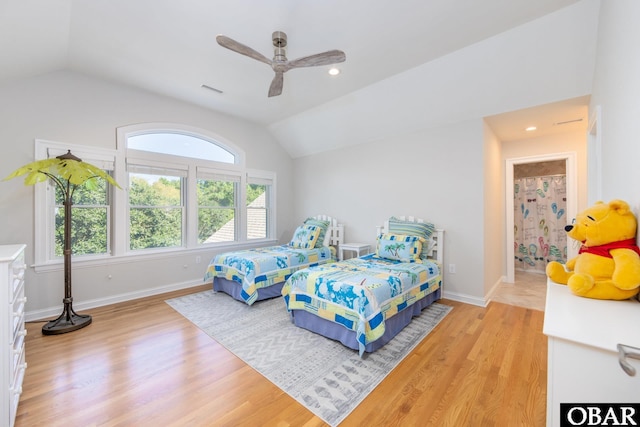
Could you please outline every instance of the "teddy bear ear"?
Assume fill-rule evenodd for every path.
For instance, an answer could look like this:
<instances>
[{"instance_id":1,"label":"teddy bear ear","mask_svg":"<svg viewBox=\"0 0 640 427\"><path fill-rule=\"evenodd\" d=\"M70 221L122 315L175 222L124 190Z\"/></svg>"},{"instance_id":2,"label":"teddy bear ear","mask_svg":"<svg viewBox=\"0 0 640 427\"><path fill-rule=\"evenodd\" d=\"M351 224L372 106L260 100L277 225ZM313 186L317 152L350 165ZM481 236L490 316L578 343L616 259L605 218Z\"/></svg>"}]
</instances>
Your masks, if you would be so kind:
<instances>
[{"instance_id":1,"label":"teddy bear ear","mask_svg":"<svg viewBox=\"0 0 640 427\"><path fill-rule=\"evenodd\" d=\"M626 202L622 200L616 199L609 202L609 207L613 210L617 211L621 214L626 214L630 209L630 208L627 202Z\"/></svg>"}]
</instances>

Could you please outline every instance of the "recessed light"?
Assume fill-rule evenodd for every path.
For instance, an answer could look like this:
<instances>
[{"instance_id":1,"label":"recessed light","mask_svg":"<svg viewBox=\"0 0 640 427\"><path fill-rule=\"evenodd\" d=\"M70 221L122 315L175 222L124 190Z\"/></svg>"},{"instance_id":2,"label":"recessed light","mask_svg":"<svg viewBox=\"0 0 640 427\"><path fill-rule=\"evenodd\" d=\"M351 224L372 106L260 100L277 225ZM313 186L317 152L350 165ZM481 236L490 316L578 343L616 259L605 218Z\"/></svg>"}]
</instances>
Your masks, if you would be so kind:
<instances>
[{"instance_id":1,"label":"recessed light","mask_svg":"<svg viewBox=\"0 0 640 427\"><path fill-rule=\"evenodd\" d=\"M537 127L535 126L530 126L526 128L525 127L525 131L529 132L537 130Z\"/></svg>"},{"instance_id":2,"label":"recessed light","mask_svg":"<svg viewBox=\"0 0 640 427\"><path fill-rule=\"evenodd\" d=\"M340 69L334 67L330 69L329 69L328 73L333 76L340 74Z\"/></svg>"}]
</instances>

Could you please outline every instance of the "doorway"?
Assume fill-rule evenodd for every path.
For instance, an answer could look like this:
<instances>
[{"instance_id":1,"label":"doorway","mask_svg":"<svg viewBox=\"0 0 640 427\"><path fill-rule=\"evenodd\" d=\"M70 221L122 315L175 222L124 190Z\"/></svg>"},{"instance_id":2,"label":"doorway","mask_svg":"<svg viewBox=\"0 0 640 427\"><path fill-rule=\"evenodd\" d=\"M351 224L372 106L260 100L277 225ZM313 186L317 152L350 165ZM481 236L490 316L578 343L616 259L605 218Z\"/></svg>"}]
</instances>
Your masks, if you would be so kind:
<instances>
[{"instance_id":1,"label":"doorway","mask_svg":"<svg viewBox=\"0 0 640 427\"><path fill-rule=\"evenodd\" d=\"M576 152L570 152L568 153L559 153L527 157L511 158L506 160L506 192L506 261L507 273L505 283L515 283L515 264L514 262L516 254L514 230L515 223L514 212L514 170L517 165L521 165L535 163L563 161L565 165L566 179L566 218L574 218L577 212L577 189ZM567 258L575 257L575 248L571 245L567 245Z\"/></svg>"}]
</instances>

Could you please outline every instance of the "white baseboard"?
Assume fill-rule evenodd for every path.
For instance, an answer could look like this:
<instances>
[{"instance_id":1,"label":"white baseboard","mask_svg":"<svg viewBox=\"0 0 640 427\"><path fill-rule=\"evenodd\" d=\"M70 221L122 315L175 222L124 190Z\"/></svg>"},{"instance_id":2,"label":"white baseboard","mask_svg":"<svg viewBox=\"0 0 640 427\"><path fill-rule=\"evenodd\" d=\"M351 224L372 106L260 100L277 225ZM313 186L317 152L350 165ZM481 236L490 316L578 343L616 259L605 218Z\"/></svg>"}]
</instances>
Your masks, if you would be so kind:
<instances>
[{"instance_id":1,"label":"white baseboard","mask_svg":"<svg viewBox=\"0 0 640 427\"><path fill-rule=\"evenodd\" d=\"M174 284L153 288L146 289L139 291L122 294L91 300L78 302L74 301L73 306L74 310L78 312L98 307L132 300L141 298L202 285L205 283L201 282L186 282ZM54 319L58 317L62 310L62 305L54 307L25 312L25 321L35 321L49 318Z\"/></svg>"},{"instance_id":2,"label":"white baseboard","mask_svg":"<svg viewBox=\"0 0 640 427\"><path fill-rule=\"evenodd\" d=\"M500 284L506 280L506 276L501 276L498 280L492 287L488 293L485 298L487 302L487 304L492 300L494 295L497 291Z\"/></svg>"},{"instance_id":3,"label":"white baseboard","mask_svg":"<svg viewBox=\"0 0 640 427\"><path fill-rule=\"evenodd\" d=\"M81 311L103 306L132 300L155 295L202 285L202 282L185 282L181 283L152 288L134 292L110 296L108 297L79 302L74 302L74 310ZM444 291L443 298L474 305L482 307L486 307L490 298L480 298L466 294ZM44 309L25 312L25 321L34 321L51 318L56 318L62 310L62 305Z\"/></svg>"},{"instance_id":4,"label":"white baseboard","mask_svg":"<svg viewBox=\"0 0 640 427\"><path fill-rule=\"evenodd\" d=\"M445 291L443 295L443 298L465 303L482 307L487 307L488 302L485 298L481 298L465 294L458 293Z\"/></svg>"}]
</instances>

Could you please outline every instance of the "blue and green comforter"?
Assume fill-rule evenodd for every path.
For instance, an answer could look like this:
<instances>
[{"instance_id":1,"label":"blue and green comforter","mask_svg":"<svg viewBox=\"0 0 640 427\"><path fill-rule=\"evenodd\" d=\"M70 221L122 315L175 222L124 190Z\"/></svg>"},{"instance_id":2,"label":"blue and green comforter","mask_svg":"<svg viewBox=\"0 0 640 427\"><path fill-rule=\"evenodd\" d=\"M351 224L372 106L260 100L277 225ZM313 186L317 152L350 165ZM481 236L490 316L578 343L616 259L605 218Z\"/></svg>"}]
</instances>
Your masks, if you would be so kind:
<instances>
[{"instance_id":1,"label":"blue and green comforter","mask_svg":"<svg viewBox=\"0 0 640 427\"><path fill-rule=\"evenodd\" d=\"M280 245L225 253L215 256L209 265L205 274L204 281L206 282L216 277L220 277L237 282L242 286L241 296L246 303L250 305L258 298L258 289L283 282L293 273L299 269L335 261L335 248L328 247L305 249L295 248L288 245Z\"/></svg>"},{"instance_id":2,"label":"blue and green comforter","mask_svg":"<svg viewBox=\"0 0 640 427\"><path fill-rule=\"evenodd\" d=\"M359 345L360 355L363 354L365 346L381 337L385 331L385 320L438 289L441 285L440 269L434 261L426 260L421 263L404 263L399 261L384 259L378 259L370 255L364 257L351 259L344 261L300 270L294 273L286 282L282 290L288 310L301 309L323 318L338 323L355 332Z\"/></svg>"}]
</instances>

